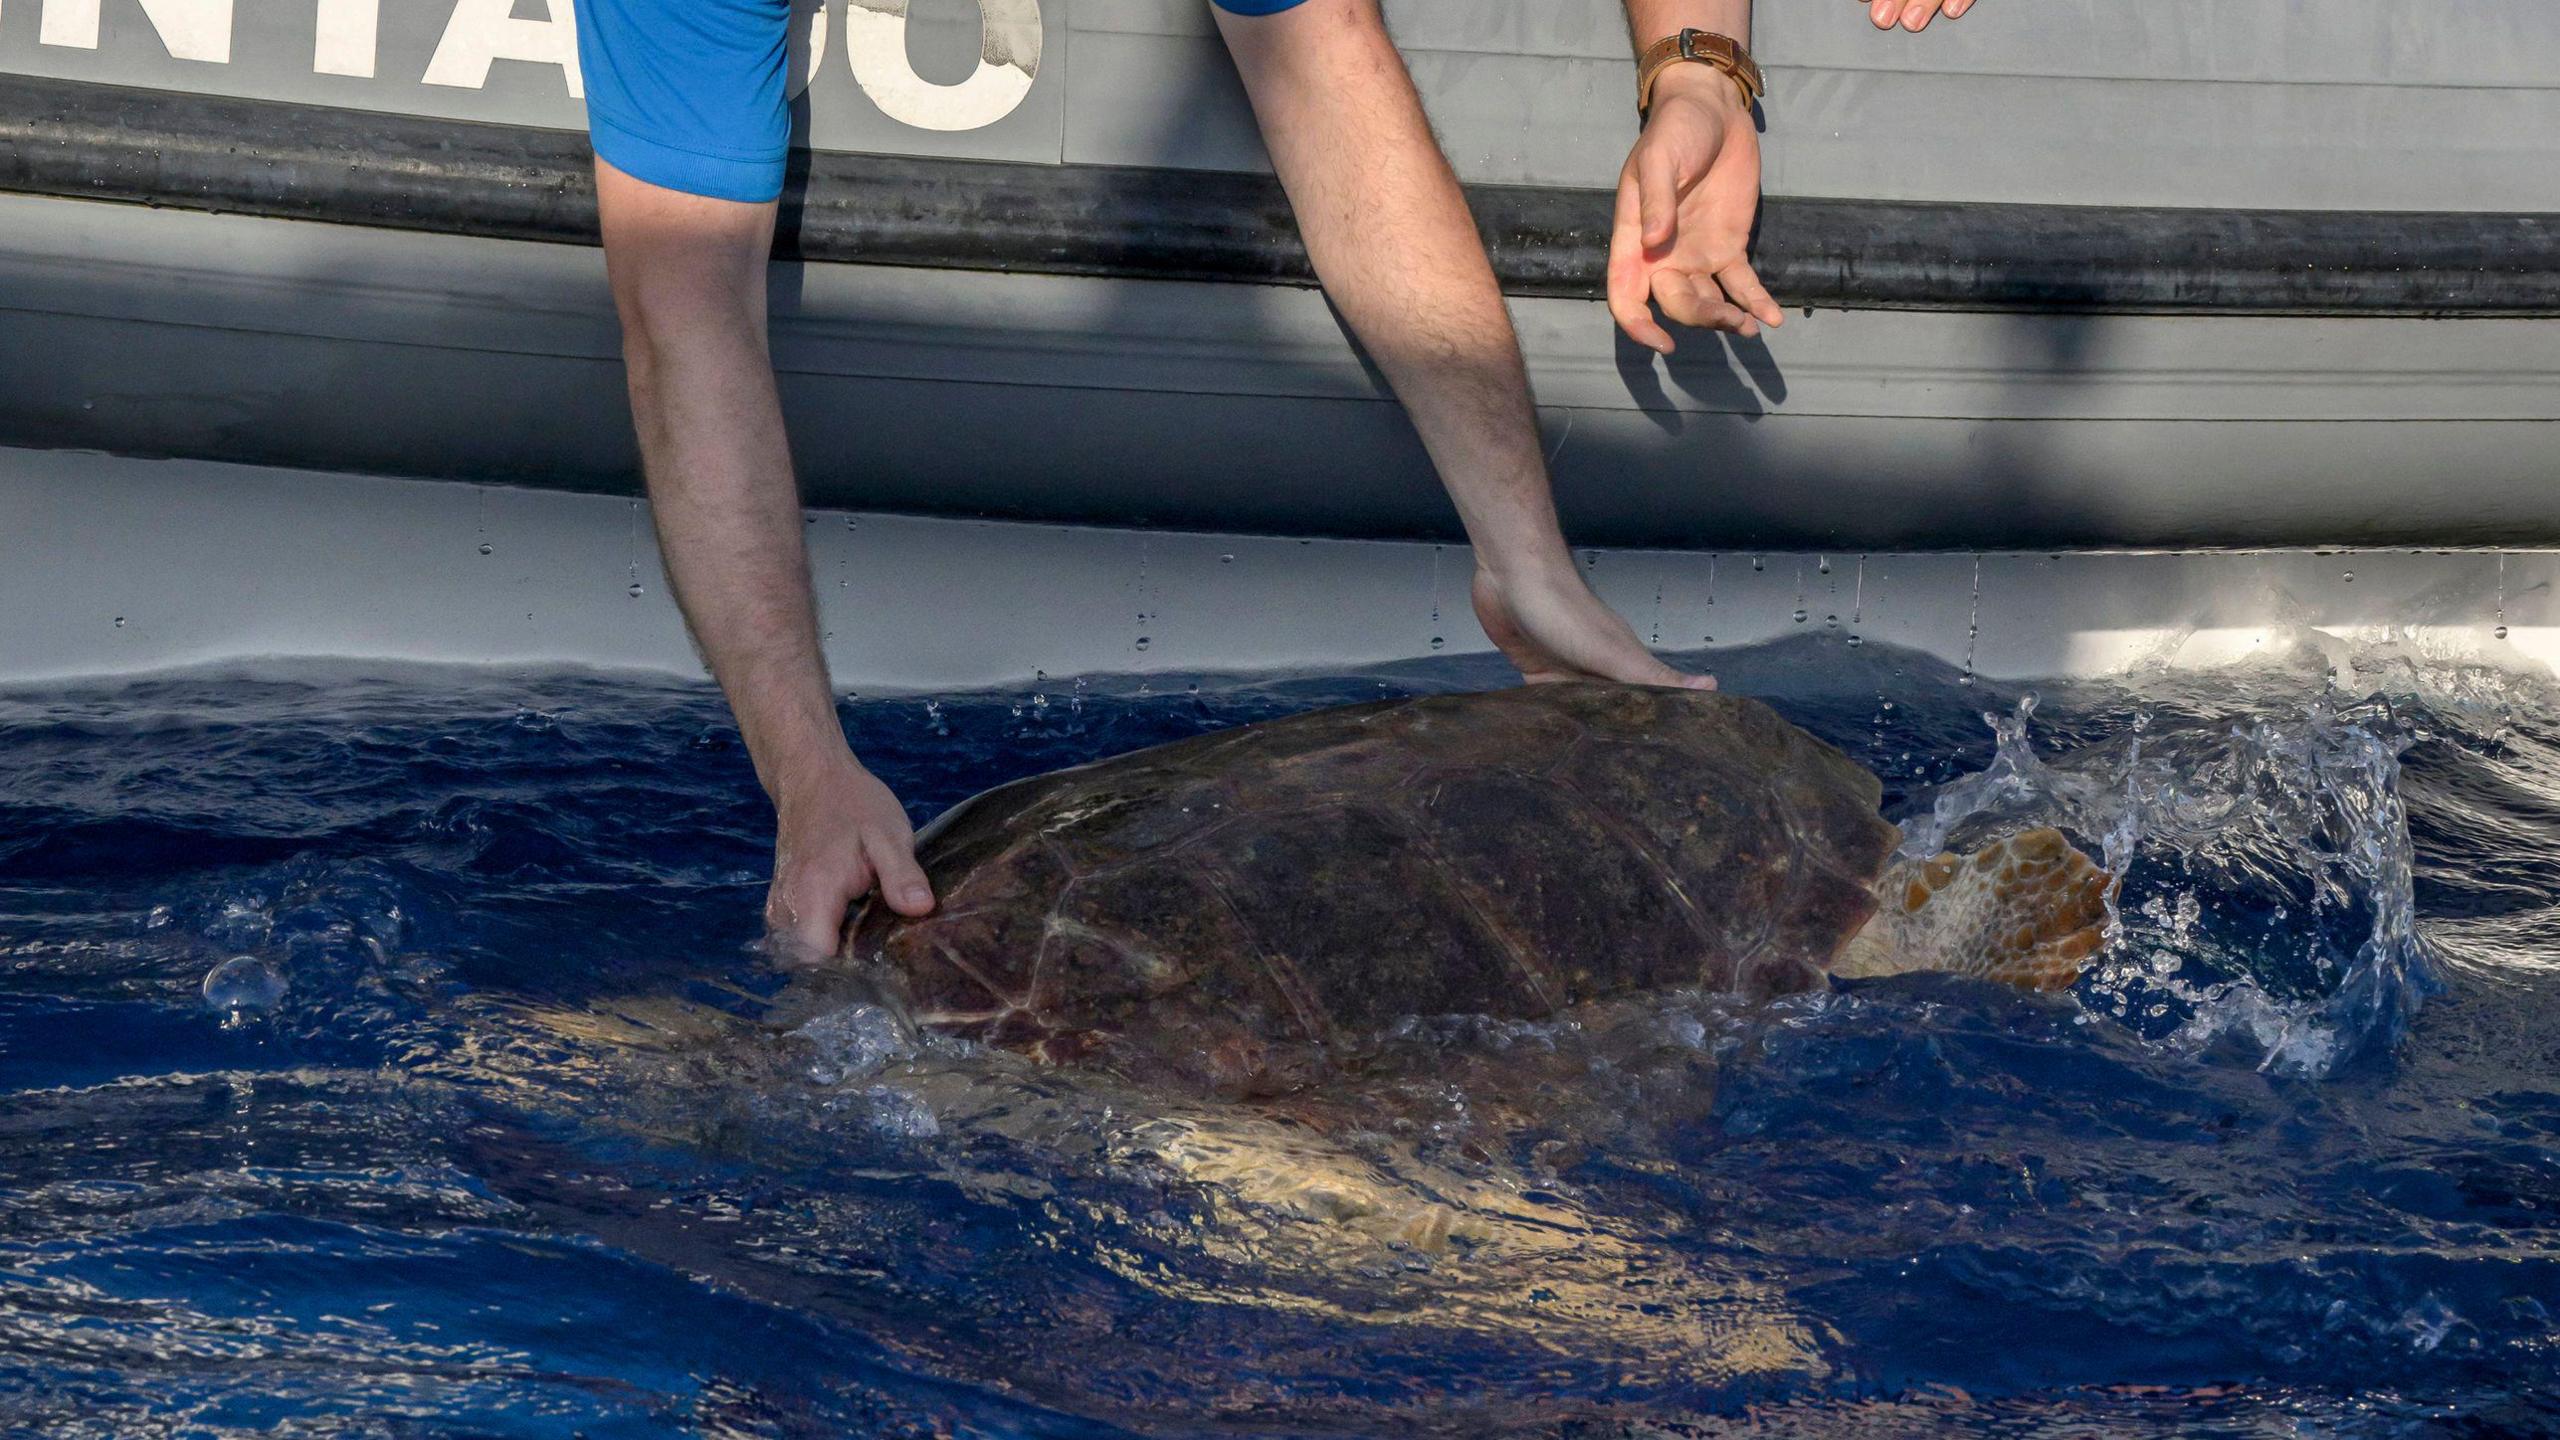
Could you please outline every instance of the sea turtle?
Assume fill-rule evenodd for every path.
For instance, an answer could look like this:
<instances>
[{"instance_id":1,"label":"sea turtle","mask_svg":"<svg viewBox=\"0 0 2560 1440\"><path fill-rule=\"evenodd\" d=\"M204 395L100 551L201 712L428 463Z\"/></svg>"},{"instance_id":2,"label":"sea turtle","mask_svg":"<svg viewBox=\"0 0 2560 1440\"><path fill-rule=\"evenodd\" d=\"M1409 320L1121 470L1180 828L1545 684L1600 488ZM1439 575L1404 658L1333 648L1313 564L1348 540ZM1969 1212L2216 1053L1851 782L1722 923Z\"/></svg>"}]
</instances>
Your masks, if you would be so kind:
<instances>
[{"instance_id":1,"label":"sea turtle","mask_svg":"<svg viewBox=\"0 0 2560 1440\"><path fill-rule=\"evenodd\" d=\"M678 1071L617 1086L709 1109L698 1123L649 1125L733 1152L796 1112L788 1098L815 1083L817 1134L881 1104L921 1143L915 1157L950 1183L1005 1204L1029 1198L1083 1233L1115 1236L1135 1221L1123 1187L1050 1182L1048 1175L1162 1176L1198 1187L1164 1243L1198 1247L1203 1265L1170 1265L1119 1242L1094 1244L1085 1259L1176 1300L1492 1335L1565 1357L1605 1354L1629 1377L1821 1376L1829 1369L1827 1332L1739 1253L1667 1241L1698 1218L1594 1204L1555 1154L1602 1146L1618 1171L1662 1163L1623 1143L1605 1069L1617 1036L1636 1036L1632 1074L1676 1086L1671 1106L1707 1104L1714 1084L1709 1056L1644 1038L1695 990L1785 993L1841 976L1943 968L2049 989L2068 985L2098 946L2112 880L2050 829L2014 835L1970 857L1900 855L1875 776L1758 702L1719 694L1580 683L1362 704L1242 727L1000 787L952 809L919 838L941 907L921 920L868 909L833 956L744 1016L687 1000L635 998L546 1020L598 1054L665 1054ZM1413 1016L1495 1017L1434 1022L1514 1037L1479 1047L1447 1043ZM923 1045L920 1029L980 1043Z\"/></svg>"},{"instance_id":2,"label":"sea turtle","mask_svg":"<svg viewBox=\"0 0 2560 1440\"><path fill-rule=\"evenodd\" d=\"M2050 828L2014 835L1975 854L1900 857L1876 776L1757 701L1714 692L1568 683L1367 703L1245 726L999 787L948 811L918 841L942 903L920 920L872 906L852 928L845 957L891 982L916 1024L1033 1056L1232 1098L1285 1095L1359 1069L1376 1036L1416 1013L1536 1017L1644 990L1691 987L1769 995L1821 986L1827 977L1946 969L2048 990L2069 987L2100 944L2111 878Z\"/></svg>"}]
</instances>

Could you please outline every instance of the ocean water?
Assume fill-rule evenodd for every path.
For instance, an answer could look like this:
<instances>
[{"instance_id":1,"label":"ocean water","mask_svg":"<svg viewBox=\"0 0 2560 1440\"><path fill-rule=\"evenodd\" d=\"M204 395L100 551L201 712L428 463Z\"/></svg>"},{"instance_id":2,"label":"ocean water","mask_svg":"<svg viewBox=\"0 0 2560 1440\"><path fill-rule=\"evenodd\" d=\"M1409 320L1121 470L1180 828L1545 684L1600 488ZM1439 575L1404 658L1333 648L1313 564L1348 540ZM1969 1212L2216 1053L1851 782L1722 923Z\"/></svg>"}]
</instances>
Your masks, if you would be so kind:
<instances>
[{"instance_id":1,"label":"ocean water","mask_svg":"<svg viewBox=\"0 0 2560 1440\"><path fill-rule=\"evenodd\" d=\"M2540 682L2387 653L2306 652L2245 670L2034 686L1976 681L1926 659L1822 637L1717 657L1724 676L1875 768L1915 847L2059 822L2124 876L2117 926L2097 970L2062 998L1911 976L1759 1005L1681 993L1532 1025L1418 1016L1394 1036L1399 1074L1324 1133L1152 1098L946 1044L917 1045L861 1005L826 1006L755 944L770 825L733 727L708 688L605 676L299 667L0 692L0 1433L51 1436L2177 1435L2517 1437L2560 1429L2560 700ZM1047 681L1014 693L846 700L856 742L922 817L1001 779L1321 704L1494 682L1481 661L1350 677ZM1397 1227L1406 1212L1449 1219L1449 1240ZM1275 1200L1271 1176L1323 1183Z\"/></svg>"}]
</instances>

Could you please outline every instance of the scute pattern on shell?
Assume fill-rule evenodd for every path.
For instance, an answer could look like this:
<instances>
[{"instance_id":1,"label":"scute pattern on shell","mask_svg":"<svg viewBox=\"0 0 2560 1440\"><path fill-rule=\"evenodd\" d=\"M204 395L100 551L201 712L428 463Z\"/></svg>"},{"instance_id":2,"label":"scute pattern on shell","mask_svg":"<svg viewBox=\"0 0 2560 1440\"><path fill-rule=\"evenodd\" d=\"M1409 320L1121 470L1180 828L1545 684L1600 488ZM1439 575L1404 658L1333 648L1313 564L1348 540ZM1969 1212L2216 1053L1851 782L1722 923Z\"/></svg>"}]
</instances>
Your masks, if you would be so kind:
<instances>
[{"instance_id":1,"label":"scute pattern on shell","mask_svg":"<svg viewBox=\"0 0 2560 1440\"><path fill-rule=\"evenodd\" d=\"M1632 990L1684 985L1766 994L1809 987L1874 910L1873 884L1895 845L1872 774L1754 700L1703 692L1574 683L1386 702L1292 716L1020 782L970 800L925 832L919 850L943 903L935 915L909 922L873 906L855 929L847 953L896 973L920 1021L1058 1062L1100 1055L1117 1067L1249 1090L1294 1088L1404 1015L1450 1013L1529 1017Z\"/></svg>"}]
</instances>

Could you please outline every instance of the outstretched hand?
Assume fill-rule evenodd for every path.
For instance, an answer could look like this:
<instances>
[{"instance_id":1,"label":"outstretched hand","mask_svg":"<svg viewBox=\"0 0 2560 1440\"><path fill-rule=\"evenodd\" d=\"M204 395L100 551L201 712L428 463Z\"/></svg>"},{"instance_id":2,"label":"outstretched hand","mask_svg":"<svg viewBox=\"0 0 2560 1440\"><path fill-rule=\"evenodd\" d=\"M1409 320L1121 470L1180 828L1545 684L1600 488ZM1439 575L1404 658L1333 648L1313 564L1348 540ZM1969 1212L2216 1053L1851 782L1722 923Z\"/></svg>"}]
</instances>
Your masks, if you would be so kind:
<instances>
[{"instance_id":1,"label":"outstretched hand","mask_svg":"<svg viewBox=\"0 0 2560 1440\"><path fill-rule=\"evenodd\" d=\"M913 829L893 792L849 755L815 775L796 778L779 800L774 874L765 911L772 939L804 957L830 957L841 947L847 916L857 902L876 888L884 902L901 915L922 916L934 908L933 891L916 860Z\"/></svg>"},{"instance_id":2,"label":"outstretched hand","mask_svg":"<svg viewBox=\"0 0 2560 1440\"><path fill-rule=\"evenodd\" d=\"M1783 323L1783 314L1755 273L1746 254L1760 193L1759 139L1738 87L1727 75L1705 64L1682 64L1666 69L1657 82L1650 116L1618 182L1608 277L1609 308L1629 338L1666 355L1676 344L1653 312L1679 324L1749 336Z\"/></svg>"}]
</instances>

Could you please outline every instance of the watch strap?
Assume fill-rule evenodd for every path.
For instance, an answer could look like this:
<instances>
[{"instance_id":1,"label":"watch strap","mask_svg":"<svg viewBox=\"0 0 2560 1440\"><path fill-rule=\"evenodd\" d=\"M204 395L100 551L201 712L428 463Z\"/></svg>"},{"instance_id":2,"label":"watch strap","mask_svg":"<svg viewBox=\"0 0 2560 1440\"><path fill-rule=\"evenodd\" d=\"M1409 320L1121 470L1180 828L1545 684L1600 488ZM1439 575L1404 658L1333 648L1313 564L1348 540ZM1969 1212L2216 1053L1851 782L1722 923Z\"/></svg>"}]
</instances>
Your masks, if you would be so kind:
<instances>
[{"instance_id":1,"label":"watch strap","mask_svg":"<svg viewBox=\"0 0 2560 1440\"><path fill-rule=\"evenodd\" d=\"M1652 92L1662 72L1680 63L1701 63L1725 73L1739 89L1746 109L1766 94L1762 74L1745 47L1728 36L1689 27L1651 43L1639 56L1639 112L1649 113Z\"/></svg>"}]
</instances>

